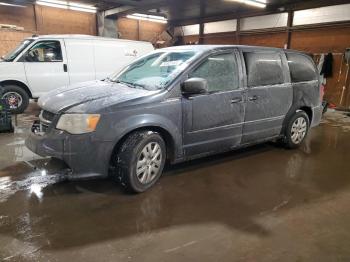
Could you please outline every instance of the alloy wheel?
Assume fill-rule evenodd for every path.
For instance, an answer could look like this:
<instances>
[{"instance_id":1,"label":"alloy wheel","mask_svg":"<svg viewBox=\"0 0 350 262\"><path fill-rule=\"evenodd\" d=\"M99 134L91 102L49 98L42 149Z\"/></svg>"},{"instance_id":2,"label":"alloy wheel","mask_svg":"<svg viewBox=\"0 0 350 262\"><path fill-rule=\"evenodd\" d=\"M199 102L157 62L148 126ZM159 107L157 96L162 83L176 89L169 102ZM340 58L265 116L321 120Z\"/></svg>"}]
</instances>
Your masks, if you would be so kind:
<instances>
[{"instance_id":1,"label":"alloy wheel","mask_svg":"<svg viewBox=\"0 0 350 262\"><path fill-rule=\"evenodd\" d=\"M2 99L5 99L7 102L11 110L12 109L17 109L21 106L23 101L22 97L19 93L12 91L8 92L7 91L4 95L3 93Z\"/></svg>"},{"instance_id":2,"label":"alloy wheel","mask_svg":"<svg viewBox=\"0 0 350 262\"><path fill-rule=\"evenodd\" d=\"M143 148L138 158L136 169L136 175L140 183L145 184L147 184L151 182L156 178L159 173L162 161L162 151L160 145L156 142L150 142Z\"/></svg>"},{"instance_id":3,"label":"alloy wheel","mask_svg":"<svg viewBox=\"0 0 350 262\"><path fill-rule=\"evenodd\" d=\"M304 139L307 132L307 123L304 117L298 117L293 123L291 131L291 136L292 142L296 144L300 144L303 140Z\"/></svg>"}]
</instances>

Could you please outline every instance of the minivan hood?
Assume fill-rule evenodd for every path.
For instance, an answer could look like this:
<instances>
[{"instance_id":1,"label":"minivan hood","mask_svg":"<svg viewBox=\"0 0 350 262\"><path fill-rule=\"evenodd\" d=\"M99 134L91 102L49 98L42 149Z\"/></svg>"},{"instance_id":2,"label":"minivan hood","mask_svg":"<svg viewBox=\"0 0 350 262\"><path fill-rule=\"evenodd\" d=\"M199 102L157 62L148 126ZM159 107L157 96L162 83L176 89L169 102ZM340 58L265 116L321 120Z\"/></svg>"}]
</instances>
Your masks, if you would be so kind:
<instances>
[{"instance_id":1,"label":"minivan hood","mask_svg":"<svg viewBox=\"0 0 350 262\"><path fill-rule=\"evenodd\" d=\"M113 105L130 100L151 95L158 91L151 91L129 87L124 85L107 81L90 81L59 88L44 95L38 101L39 106L44 109L53 113L61 112L96 100L104 100L99 103L94 103L95 108L97 104L101 106L95 110L101 109L104 106L113 104Z\"/></svg>"}]
</instances>

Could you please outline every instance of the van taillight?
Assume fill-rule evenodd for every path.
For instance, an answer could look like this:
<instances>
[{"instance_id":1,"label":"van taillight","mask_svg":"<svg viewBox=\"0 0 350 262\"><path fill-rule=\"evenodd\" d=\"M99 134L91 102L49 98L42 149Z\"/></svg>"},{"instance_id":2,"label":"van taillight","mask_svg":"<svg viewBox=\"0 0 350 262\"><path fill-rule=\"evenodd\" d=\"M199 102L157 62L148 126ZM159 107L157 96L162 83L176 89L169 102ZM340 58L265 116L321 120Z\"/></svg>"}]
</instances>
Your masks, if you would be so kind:
<instances>
[{"instance_id":1,"label":"van taillight","mask_svg":"<svg viewBox=\"0 0 350 262\"><path fill-rule=\"evenodd\" d=\"M320 90L320 101L322 102L324 97L325 91L325 86L322 84L321 83Z\"/></svg>"}]
</instances>

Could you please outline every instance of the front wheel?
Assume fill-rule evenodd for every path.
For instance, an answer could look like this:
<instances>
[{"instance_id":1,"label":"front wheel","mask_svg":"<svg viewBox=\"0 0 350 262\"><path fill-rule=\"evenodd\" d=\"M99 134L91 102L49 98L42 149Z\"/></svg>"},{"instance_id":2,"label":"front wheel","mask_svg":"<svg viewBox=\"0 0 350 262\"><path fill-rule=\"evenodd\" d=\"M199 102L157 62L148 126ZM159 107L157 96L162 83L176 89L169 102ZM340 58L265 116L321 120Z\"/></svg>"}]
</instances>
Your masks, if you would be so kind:
<instances>
[{"instance_id":1,"label":"front wheel","mask_svg":"<svg viewBox=\"0 0 350 262\"><path fill-rule=\"evenodd\" d=\"M1 98L6 100L9 107L11 113L16 114L18 114L23 113L28 106L29 102L29 97L26 91L22 88L18 86L14 85L7 85L3 87L3 92L2 90Z\"/></svg>"},{"instance_id":2,"label":"front wheel","mask_svg":"<svg viewBox=\"0 0 350 262\"><path fill-rule=\"evenodd\" d=\"M138 193L143 192L153 186L161 176L164 166L166 158L166 148L165 143L161 136L157 133L152 131L136 131L127 137L127 138L121 146L114 158L114 164L116 171L114 175L118 178L122 185L129 191Z\"/></svg>"},{"instance_id":3,"label":"front wheel","mask_svg":"<svg viewBox=\"0 0 350 262\"><path fill-rule=\"evenodd\" d=\"M286 128L285 134L284 143L287 148L292 149L299 147L302 144L306 137L309 130L310 125L310 121L308 115L303 111L297 111L291 119L290 119Z\"/></svg>"}]
</instances>

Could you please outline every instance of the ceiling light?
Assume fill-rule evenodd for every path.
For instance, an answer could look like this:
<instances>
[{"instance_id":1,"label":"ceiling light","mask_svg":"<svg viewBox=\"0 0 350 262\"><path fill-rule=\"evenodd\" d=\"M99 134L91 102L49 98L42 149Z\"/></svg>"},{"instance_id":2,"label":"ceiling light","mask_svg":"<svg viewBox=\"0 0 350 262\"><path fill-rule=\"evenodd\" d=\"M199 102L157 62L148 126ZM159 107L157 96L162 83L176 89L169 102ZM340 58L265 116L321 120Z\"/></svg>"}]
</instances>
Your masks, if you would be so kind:
<instances>
[{"instance_id":1,"label":"ceiling light","mask_svg":"<svg viewBox=\"0 0 350 262\"><path fill-rule=\"evenodd\" d=\"M79 11L85 12L96 13L96 10L90 9L82 8L71 6L69 6L69 8L70 10Z\"/></svg>"},{"instance_id":2,"label":"ceiling light","mask_svg":"<svg viewBox=\"0 0 350 262\"><path fill-rule=\"evenodd\" d=\"M97 9L96 7L89 5L81 4L73 2L68 1L52 0L37 0L36 3L36 4L41 5L58 8L64 9L68 9L72 10L85 12L96 13Z\"/></svg>"},{"instance_id":3,"label":"ceiling light","mask_svg":"<svg viewBox=\"0 0 350 262\"><path fill-rule=\"evenodd\" d=\"M161 23L167 23L167 19L165 17L161 16L152 15L137 13L135 13L131 15L127 15L126 17L131 19L142 20L154 22Z\"/></svg>"},{"instance_id":4,"label":"ceiling light","mask_svg":"<svg viewBox=\"0 0 350 262\"><path fill-rule=\"evenodd\" d=\"M46 6L53 7L57 8L68 9L68 6L67 5L63 5L55 3L48 2L44 1L36 1L36 4Z\"/></svg>"},{"instance_id":5,"label":"ceiling light","mask_svg":"<svg viewBox=\"0 0 350 262\"><path fill-rule=\"evenodd\" d=\"M25 8L26 6L23 5L13 4L2 2L0 2L0 5L4 6L17 7Z\"/></svg>"},{"instance_id":6,"label":"ceiling light","mask_svg":"<svg viewBox=\"0 0 350 262\"><path fill-rule=\"evenodd\" d=\"M266 8L266 0L229 0L232 1L238 2L240 3L253 6L256 7L262 8Z\"/></svg>"}]
</instances>

